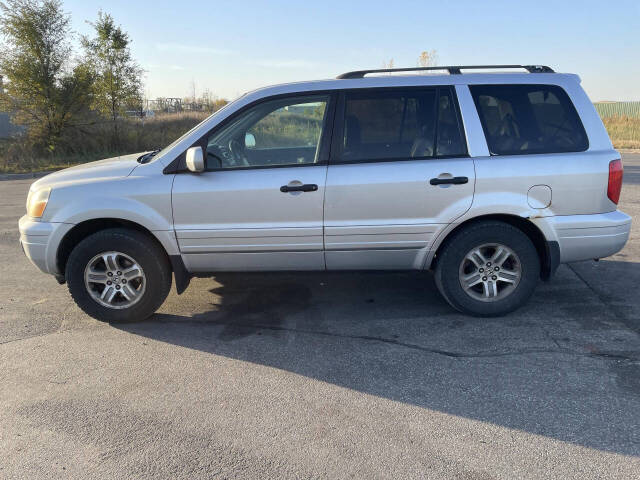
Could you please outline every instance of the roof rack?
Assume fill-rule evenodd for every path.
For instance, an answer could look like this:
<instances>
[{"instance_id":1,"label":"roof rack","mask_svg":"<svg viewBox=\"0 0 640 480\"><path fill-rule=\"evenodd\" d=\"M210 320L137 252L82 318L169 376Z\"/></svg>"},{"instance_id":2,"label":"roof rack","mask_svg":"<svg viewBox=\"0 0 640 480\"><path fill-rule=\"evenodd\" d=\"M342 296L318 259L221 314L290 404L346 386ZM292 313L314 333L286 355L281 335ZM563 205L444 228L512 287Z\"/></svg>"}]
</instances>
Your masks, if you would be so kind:
<instances>
[{"instance_id":1,"label":"roof rack","mask_svg":"<svg viewBox=\"0 0 640 480\"><path fill-rule=\"evenodd\" d=\"M541 65L473 65L471 66L445 66L423 67L398 68L386 69L376 69L353 71L344 73L335 78L340 79L348 79L363 78L365 75L373 73L392 73L397 72L447 70L449 74L462 74L461 70L478 69L513 69L517 68L526 70L530 73L554 73L554 70L547 66Z\"/></svg>"}]
</instances>

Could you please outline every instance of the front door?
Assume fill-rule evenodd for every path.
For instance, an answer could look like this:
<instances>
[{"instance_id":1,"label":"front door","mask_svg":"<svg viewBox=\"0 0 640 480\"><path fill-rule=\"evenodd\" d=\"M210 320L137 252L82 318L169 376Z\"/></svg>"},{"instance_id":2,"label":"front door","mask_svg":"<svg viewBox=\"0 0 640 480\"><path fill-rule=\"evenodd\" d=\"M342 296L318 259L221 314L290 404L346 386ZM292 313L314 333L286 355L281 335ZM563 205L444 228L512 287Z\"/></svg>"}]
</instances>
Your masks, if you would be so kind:
<instances>
[{"instance_id":1,"label":"front door","mask_svg":"<svg viewBox=\"0 0 640 480\"><path fill-rule=\"evenodd\" d=\"M173 186L172 202L176 237L187 269L194 272L248 270L287 270L324 269L323 242L323 202L327 166L325 149L320 146L327 141L324 134L329 110L330 95L309 95L262 101L230 119L206 138L206 171L200 174L188 173L177 174Z\"/></svg>"},{"instance_id":2,"label":"front door","mask_svg":"<svg viewBox=\"0 0 640 480\"><path fill-rule=\"evenodd\" d=\"M464 213L472 203L475 176L473 162L468 156L453 90L448 87L403 90L387 89L347 92L341 98L336 114L336 130L327 178L325 198L325 256L328 269L421 269L435 232Z\"/></svg>"}]
</instances>

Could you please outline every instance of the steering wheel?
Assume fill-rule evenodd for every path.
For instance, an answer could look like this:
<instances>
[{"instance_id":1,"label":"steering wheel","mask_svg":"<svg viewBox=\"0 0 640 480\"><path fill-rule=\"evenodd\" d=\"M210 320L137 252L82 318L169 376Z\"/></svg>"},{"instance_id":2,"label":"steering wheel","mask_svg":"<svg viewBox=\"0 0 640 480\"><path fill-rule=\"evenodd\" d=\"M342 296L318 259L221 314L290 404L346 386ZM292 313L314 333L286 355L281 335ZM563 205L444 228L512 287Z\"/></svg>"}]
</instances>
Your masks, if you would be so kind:
<instances>
[{"instance_id":1,"label":"steering wheel","mask_svg":"<svg viewBox=\"0 0 640 480\"><path fill-rule=\"evenodd\" d=\"M234 138L229 141L228 147L232 155L234 163L234 166L248 166L250 165L244 153L245 147L237 138Z\"/></svg>"},{"instance_id":2,"label":"steering wheel","mask_svg":"<svg viewBox=\"0 0 640 480\"><path fill-rule=\"evenodd\" d=\"M216 144L209 144L206 150L207 160L211 159L218 164L218 168L222 168L226 166L232 165L232 159L233 157L229 149L223 146Z\"/></svg>"},{"instance_id":3,"label":"steering wheel","mask_svg":"<svg viewBox=\"0 0 640 480\"><path fill-rule=\"evenodd\" d=\"M237 152L239 147L234 144L233 149L231 145L233 141L231 141L228 146L216 144L211 144L207 146L207 158L215 161L219 166L219 168L230 168L249 165L244 155L240 156Z\"/></svg>"}]
</instances>

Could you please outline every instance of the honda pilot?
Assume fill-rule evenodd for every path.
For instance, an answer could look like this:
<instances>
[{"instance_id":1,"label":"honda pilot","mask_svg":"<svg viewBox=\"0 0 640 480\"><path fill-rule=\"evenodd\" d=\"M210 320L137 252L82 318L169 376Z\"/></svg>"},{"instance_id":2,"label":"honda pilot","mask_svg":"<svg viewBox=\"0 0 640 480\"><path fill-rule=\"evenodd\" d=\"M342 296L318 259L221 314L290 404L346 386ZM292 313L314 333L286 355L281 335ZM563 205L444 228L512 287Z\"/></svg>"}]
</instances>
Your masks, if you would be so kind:
<instances>
[{"instance_id":1,"label":"honda pilot","mask_svg":"<svg viewBox=\"0 0 640 480\"><path fill-rule=\"evenodd\" d=\"M353 71L334 79L279 85L252 91L219 110L162 150L98 161L52 173L33 183L28 194L26 215L19 220L20 241L27 257L41 270L66 283L74 300L90 317L109 322L144 319L159 309L175 280L177 294L184 292L192 276L219 272L341 270L431 270L443 298L456 310L474 316L499 316L523 306L541 280L548 280L561 263L608 257L622 249L629 236L631 218L617 209L623 176L622 162L577 75L556 73L549 66L472 66Z\"/></svg>"}]
</instances>

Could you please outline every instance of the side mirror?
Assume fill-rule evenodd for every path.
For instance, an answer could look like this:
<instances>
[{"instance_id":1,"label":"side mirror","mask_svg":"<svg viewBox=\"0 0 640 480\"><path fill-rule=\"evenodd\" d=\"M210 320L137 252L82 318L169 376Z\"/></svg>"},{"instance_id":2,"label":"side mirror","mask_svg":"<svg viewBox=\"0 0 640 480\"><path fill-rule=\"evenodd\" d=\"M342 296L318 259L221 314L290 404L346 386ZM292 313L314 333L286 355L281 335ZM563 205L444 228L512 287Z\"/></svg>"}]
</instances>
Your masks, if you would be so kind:
<instances>
[{"instance_id":1,"label":"side mirror","mask_svg":"<svg viewBox=\"0 0 640 480\"><path fill-rule=\"evenodd\" d=\"M254 135L250 133L246 133L245 138L245 147L248 148L254 148L256 145L256 140Z\"/></svg>"},{"instance_id":2,"label":"side mirror","mask_svg":"<svg viewBox=\"0 0 640 480\"><path fill-rule=\"evenodd\" d=\"M187 168L190 172L197 173L202 173L205 169L205 165L203 153L202 148L198 146L189 148L186 152L186 164Z\"/></svg>"}]
</instances>

